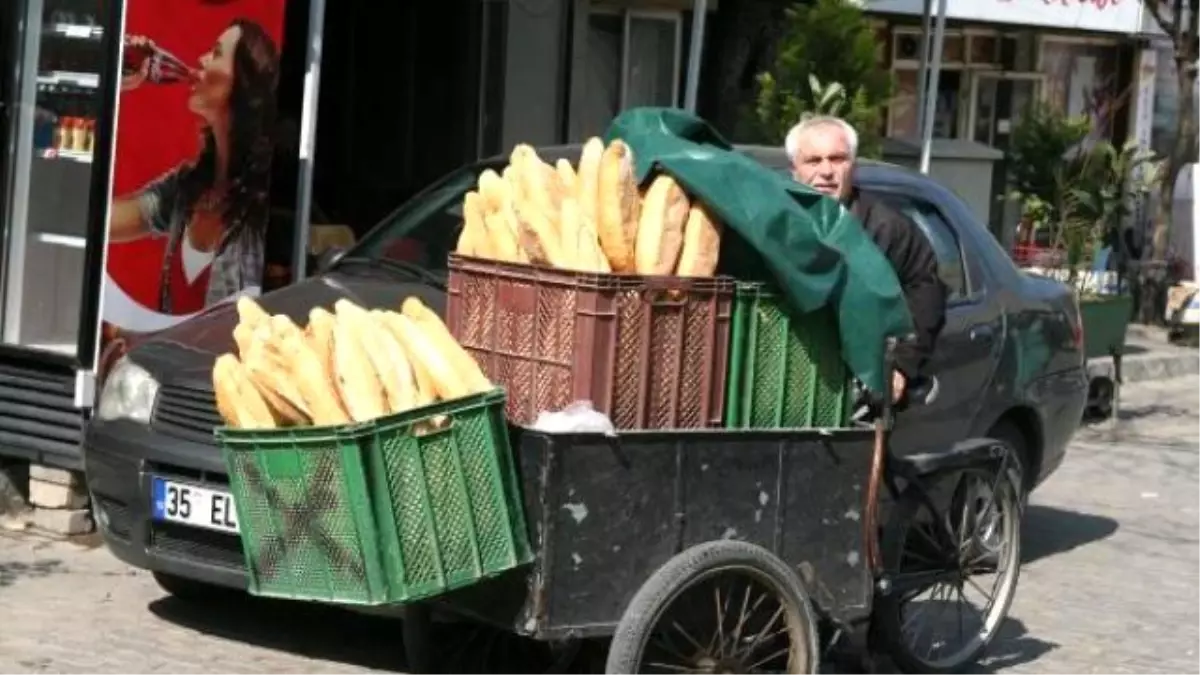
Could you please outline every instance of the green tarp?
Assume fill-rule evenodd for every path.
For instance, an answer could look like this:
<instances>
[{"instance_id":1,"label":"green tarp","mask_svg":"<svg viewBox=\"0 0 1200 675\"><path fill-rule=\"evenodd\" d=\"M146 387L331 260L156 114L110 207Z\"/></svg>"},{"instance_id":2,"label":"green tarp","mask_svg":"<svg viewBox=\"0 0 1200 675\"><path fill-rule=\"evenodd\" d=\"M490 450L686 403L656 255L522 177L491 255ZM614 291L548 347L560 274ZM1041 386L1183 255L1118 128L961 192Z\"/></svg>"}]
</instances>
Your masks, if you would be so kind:
<instances>
[{"instance_id":1,"label":"green tarp","mask_svg":"<svg viewBox=\"0 0 1200 675\"><path fill-rule=\"evenodd\" d=\"M798 312L806 313L830 304L838 315L843 357L851 371L871 390L884 391L882 354L886 337L911 333L911 319L893 268L853 216L836 202L738 152L703 120L676 109L638 108L621 113L610 126L606 140L621 138L633 149L640 182L658 169L667 172L740 238L726 237L722 248L723 268L741 279L774 280Z\"/></svg>"}]
</instances>

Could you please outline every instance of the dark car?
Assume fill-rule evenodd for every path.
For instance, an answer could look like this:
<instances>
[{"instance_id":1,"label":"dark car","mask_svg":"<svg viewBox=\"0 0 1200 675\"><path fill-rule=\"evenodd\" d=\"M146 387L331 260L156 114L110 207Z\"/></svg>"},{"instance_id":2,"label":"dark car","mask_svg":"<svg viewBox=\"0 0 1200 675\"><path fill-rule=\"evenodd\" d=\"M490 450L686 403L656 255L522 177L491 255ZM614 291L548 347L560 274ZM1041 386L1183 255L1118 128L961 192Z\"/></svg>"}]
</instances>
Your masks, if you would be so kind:
<instances>
[{"instance_id":1,"label":"dark car","mask_svg":"<svg viewBox=\"0 0 1200 675\"><path fill-rule=\"evenodd\" d=\"M1008 441L1019 451L1030 490L1060 465L1067 445L1079 423L1086 395L1080 323L1074 296L1062 283L1022 274L960 199L931 179L900 167L866 162L855 173L858 188L885 197L910 216L934 245L949 292L948 318L930 370L937 375L941 393L928 405L914 408L902 415L892 444L897 452L935 450L967 437L988 435ZM101 533L114 554L131 565L152 570L168 592L197 591L196 582L245 589L244 565L223 460L211 434L219 421L210 384L214 356L232 349L231 332L238 318L232 304L218 307L133 347L107 374L85 441L86 470ZM261 297L265 309L304 321L310 308L347 297L367 307L396 307L403 297L416 294L440 312L446 297L439 288L461 219L460 203L483 169L503 166L507 158L494 158L457 171L400 207L319 276ZM742 148L765 165L786 172L787 159L782 151L765 148ZM539 149L545 160L578 157L578 146Z\"/></svg>"}]
</instances>

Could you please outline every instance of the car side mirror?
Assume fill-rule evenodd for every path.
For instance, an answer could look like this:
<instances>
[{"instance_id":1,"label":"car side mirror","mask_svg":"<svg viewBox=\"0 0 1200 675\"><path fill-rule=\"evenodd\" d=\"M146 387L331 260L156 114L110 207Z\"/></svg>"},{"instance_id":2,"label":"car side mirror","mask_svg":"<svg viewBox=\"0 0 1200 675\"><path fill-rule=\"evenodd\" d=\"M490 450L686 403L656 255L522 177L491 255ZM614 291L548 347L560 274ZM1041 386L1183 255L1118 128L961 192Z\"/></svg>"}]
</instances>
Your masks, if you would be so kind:
<instances>
[{"instance_id":1,"label":"car side mirror","mask_svg":"<svg viewBox=\"0 0 1200 675\"><path fill-rule=\"evenodd\" d=\"M316 263L318 273L323 273L329 271L345 254L347 249L335 246L325 249L318 257Z\"/></svg>"}]
</instances>

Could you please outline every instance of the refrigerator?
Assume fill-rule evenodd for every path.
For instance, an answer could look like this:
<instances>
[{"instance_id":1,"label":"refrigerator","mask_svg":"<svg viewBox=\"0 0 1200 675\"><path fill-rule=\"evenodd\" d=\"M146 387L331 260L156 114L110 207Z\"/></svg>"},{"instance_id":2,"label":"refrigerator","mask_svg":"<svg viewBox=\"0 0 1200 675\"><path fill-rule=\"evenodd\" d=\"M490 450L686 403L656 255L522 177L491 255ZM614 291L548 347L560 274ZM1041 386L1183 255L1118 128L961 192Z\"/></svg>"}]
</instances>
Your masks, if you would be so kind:
<instances>
[{"instance_id":1,"label":"refrigerator","mask_svg":"<svg viewBox=\"0 0 1200 675\"><path fill-rule=\"evenodd\" d=\"M0 455L26 456L36 460L66 456L66 461L47 462L69 466L75 465L84 404L93 397L91 371L96 355L101 270L103 263L113 122L115 113L121 14L121 0L6 0L0 4L0 48L5 66L0 75L0 320Z\"/></svg>"}]
</instances>

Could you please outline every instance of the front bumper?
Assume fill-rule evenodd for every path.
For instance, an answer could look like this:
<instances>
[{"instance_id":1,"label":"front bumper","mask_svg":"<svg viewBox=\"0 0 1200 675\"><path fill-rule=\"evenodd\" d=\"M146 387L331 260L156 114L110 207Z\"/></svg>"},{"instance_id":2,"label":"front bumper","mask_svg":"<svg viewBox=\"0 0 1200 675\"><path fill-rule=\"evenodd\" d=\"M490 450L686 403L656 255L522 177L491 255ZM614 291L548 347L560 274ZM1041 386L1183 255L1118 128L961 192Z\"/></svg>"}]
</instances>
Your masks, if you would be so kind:
<instances>
[{"instance_id":1,"label":"front bumper","mask_svg":"<svg viewBox=\"0 0 1200 675\"><path fill-rule=\"evenodd\" d=\"M152 520L150 476L157 475L213 489L229 490L228 481L220 452L216 447L182 439L158 432L148 426L127 420L90 422L84 436L84 461L89 487L93 497L97 524L106 544L117 558L135 567L162 572L211 584L243 590L247 588L244 557L238 536Z\"/></svg>"}]
</instances>

